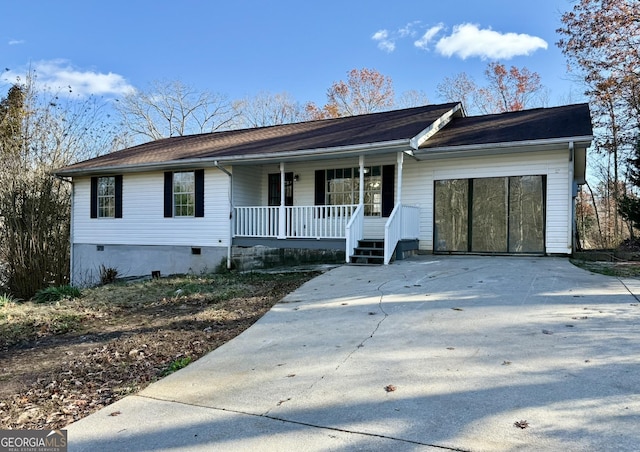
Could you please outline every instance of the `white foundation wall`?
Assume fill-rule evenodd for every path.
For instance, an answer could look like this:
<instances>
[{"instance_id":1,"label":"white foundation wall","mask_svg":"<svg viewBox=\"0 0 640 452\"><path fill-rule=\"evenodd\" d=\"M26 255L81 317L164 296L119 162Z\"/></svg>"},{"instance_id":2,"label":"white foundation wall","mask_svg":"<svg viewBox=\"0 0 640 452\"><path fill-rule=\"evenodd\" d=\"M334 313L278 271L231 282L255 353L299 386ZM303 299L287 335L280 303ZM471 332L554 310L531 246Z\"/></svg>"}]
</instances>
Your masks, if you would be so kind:
<instances>
[{"instance_id":1,"label":"white foundation wall","mask_svg":"<svg viewBox=\"0 0 640 452\"><path fill-rule=\"evenodd\" d=\"M408 158L404 159L403 174L402 203L420 207L420 251L433 251L433 220L434 181L449 179L481 178L533 175L547 175L546 204L546 228L545 251L549 254L571 254L571 191L569 151L559 151L531 152L478 157L456 158L438 160L418 161Z\"/></svg>"},{"instance_id":2,"label":"white foundation wall","mask_svg":"<svg viewBox=\"0 0 640 452\"><path fill-rule=\"evenodd\" d=\"M122 218L90 218L90 177L74 179L73 220L73 244L122 245L159 245L199 247L208 246L225 247L229 244L229 176L215 168L207 168L205 172L204 195L204 218L164 218L164 172L154 172L123 175Z\"/></svg>"}]
</instances>

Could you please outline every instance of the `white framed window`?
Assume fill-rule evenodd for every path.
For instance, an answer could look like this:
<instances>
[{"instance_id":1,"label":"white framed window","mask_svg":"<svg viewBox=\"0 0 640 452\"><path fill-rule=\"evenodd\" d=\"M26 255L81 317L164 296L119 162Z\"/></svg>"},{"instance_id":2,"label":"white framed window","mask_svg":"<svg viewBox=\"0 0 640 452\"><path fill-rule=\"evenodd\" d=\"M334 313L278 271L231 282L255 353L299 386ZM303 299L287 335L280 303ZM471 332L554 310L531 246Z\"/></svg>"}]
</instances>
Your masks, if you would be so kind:
<instances>
[{"instance_id":1,"label":"white framed window","mask_svg":"<svg viewBox=\"0 0 640 452\"><path fill-rule=\"evenodd\" d=\"M193 171L189 171L187 172L177 172L173 173L173 215L176 217L195 217L195 175Z\"/></svg>"},{"instance_id":2,"label":"white framed window","mask_svg":"<svg viewBox=\"0 0 640 452\"><path fill-rule=\"evenodd\" d=\"M97 218L115 218L116 202L116 179L113 175L109 177L97 177Z\"/></svg>"},{"instance_id":3,"label":"white framed window","mask_svg":"<svg viewBox=\"0 0 640 452\"><path fill-rule=\"evenodd\" d=\"M338 169L326 169L326 176L325 199L327 205L342 205L359 204L360 180L360 168L340 168ZM381 216L382 212L382 166L369 166L364 168L364 214L367 216Z\"/></svg>"}]
</instances>

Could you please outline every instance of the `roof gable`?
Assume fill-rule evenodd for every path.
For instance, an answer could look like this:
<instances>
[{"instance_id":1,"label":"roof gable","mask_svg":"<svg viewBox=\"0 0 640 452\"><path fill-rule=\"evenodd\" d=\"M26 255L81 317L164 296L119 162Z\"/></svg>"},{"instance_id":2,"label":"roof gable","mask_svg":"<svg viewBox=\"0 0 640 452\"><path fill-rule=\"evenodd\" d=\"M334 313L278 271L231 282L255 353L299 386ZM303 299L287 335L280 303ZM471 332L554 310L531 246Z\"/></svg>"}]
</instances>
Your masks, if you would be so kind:
<instances>
[{"instance_id":1,"label":"roof gable","mask_svg":"<svg viewBox=\"0 0 640 452\"><path fill-rule=\"evenodd\" d=\"M589 107L587 103L557 107L533 109L489 115L464 117L456 117L447 125L430 139L421 145L419 149L427 149L508 143L578 137L589 137L593 134Z\"/></svg>"},{"instance_id":2,"label":"roof gable","mask_svg":"<svg viewBox=\"0 0 640 452\"><path fill-rule=\"evenodd\" d=\"M408 142L444 115L459 105L458 103L447 103L371 114L258 128L234 130L204 134L166 138L118 151L72 165L57 172L61 175L97 171L101 169L129 167L133 168L148 165L197 159L208 160L231 160L248 159L262 155L271 155L275 157L292 152L310 150L321 151L375 143L381 144L404 140Z\"/></svg>"}]
</instances>

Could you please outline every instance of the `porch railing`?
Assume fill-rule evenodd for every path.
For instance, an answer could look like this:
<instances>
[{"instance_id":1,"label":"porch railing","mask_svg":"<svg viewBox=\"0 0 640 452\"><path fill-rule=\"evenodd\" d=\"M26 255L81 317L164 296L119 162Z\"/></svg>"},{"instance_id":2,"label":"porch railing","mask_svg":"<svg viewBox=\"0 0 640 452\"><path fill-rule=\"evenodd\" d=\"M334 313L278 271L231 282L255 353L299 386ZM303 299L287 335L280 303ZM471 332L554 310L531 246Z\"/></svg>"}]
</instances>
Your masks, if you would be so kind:
<instances>
[{"instance_id":1,"label":"porch railing","mask_svg":"<svg viewBox=\"0 0 640 452\"><path fill-rule=\"evenodd\" d=\"M392 257L394 251L399 241L403 239L417 239L419 236L419 207L415 206L401 205L396 205L389 217L385 225L384 258L384 264L388 265Z\"/></svg>"},{"instance_id":2,"label":"porch railing","mask_svg":"<svg viewBox=\"0 0 640 452\"><path fill-rule=\"evenodd\" d=\"M279 207L273 207L260 206L256 207L235 207L235 214L234 231L236 236L251 237L277 237L279 230Z\"/></svg>"},{"instance_id":3,"label":"porch railing","mask_svg":"<svg viewBox=\"0 0 640 452\"><path fill-rule=\"evenodd\" d=\"M280 207L253 206L249 207L235 207L234 235L238 237L291 238L345 238L347 225L358 205L336 205L334 206L288 206L284 207L283 225L280 218Z\"/></svg>"},{"instance_id":4,"label":"porch railing","mask_svg":"<svg viewBox=\"0 0 640 452\"><path fill-rule=\"evenodd\" d=\"M345 259L348 264L350 261L350 257L355 247L364 236L364 205L359 205L353 214L346 227L346 248Z\"/></svg>"}]
</instances>

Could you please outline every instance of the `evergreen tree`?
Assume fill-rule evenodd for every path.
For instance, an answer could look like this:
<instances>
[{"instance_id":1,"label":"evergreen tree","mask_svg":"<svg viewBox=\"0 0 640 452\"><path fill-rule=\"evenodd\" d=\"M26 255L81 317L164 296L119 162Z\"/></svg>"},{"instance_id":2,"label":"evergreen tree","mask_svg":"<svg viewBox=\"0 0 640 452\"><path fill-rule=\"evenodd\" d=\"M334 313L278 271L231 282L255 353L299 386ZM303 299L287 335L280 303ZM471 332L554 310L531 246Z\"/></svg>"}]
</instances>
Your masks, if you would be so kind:
<instances>
[{"instance_id":1,"label":"evergreen tree","mask_svg":"<svg viewBox=\"0 0 640 452\"><path fill-rule=\"evenodd\" d=\"M618 210L622 217L631 224L633 228L637 229L640 230L640 199L636 194L632 193L630 194L625 194L619 202ZM628 159L628 164L627 173L630 182L636 190L640 189L640 138L638 138L635 148L633 156ZM632 237L633 235L633 229L632 230Z\"/></svg>"}]
</instances>

